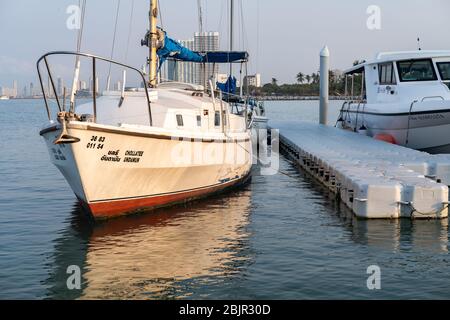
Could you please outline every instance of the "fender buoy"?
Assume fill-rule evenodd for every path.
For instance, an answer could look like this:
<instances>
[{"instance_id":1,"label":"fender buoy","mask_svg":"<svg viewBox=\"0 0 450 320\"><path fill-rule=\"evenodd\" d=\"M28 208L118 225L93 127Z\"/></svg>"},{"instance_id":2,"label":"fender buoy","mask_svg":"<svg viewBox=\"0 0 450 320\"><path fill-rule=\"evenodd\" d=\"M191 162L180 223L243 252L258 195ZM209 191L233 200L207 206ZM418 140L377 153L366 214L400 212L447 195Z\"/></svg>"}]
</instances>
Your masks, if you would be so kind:
<instances>
[{"instance_id":1,"label":"fender buoy","mask_svg":"<svg viewBox=\"0 0 450 320\"><path fill-rule=\"evenodd\" d=\"M379 133L374 136L374 139L387 142L393 144L397 144L395 139L392 135L388 134Z\"/></svg>"}]
</instances>

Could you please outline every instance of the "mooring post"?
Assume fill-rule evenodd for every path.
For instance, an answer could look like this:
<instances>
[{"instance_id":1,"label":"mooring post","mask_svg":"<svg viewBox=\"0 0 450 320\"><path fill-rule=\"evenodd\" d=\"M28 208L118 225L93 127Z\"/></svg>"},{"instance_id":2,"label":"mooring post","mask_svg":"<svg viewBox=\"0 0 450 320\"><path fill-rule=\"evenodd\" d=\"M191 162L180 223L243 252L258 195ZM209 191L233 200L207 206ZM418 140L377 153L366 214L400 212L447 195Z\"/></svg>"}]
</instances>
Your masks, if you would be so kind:
<instances>
[{"instance_id":1,"label":"mooring post","mask_svg":"<svg viewBox=\"0 0 450 320\"><path fill-rule=\"evenodd\" d=\"M320 124L327 125L327 118L329 99L329 50L326 45L320 52L320 109L319 120Z\"/></svg>"}]
</instances>

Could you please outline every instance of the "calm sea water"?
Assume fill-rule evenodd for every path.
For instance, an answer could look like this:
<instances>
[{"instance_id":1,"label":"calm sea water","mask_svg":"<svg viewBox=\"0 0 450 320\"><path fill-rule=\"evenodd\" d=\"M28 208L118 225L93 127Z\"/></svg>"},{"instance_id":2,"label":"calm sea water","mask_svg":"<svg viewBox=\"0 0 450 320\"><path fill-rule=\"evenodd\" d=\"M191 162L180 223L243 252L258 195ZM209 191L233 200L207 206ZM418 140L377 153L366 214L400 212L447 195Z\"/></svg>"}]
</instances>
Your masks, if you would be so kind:
<instances>
[{"instance_id":1,"label":"calm sea water","mask_svg":"<svg viewBox=\"0 0 450 320\"><path fill-rule=\"evenodd\" d=\"M259 167L254 168L252 181L241 190L187 205L136 216L122 218L94 225L85 216L60 173L50 164L49 157L38 131L46 116L41 101L0 101L0 298L63 299L88 298L133 298L156 299L176 298L237 299L302 299L321 298L325 299L436 298L450 298L450 277L449 234L447 221L358 221L324 189L285 160L281 160L280 175L260 176ZM317 120L317 102L267 102L268 113L272 118ZM82 270L82 290L71 290L66 287L68 265L78 265ZM367 290L368 265L378 265L381 269L381 290ZM340 103L331 103L330 119L335 120Z\"/></svg>"}]
</instances>

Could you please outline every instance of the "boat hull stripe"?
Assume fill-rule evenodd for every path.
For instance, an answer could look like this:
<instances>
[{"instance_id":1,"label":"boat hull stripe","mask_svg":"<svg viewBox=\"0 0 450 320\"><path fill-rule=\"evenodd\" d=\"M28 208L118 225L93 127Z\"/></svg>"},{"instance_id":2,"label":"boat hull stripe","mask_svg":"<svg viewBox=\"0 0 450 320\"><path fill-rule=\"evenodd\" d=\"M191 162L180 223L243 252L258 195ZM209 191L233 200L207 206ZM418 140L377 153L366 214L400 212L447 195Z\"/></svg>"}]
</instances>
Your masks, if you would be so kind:
<instances>
[{"instance_id":1,"label":"boat hull stripe","mask_svg":"<svg viewBox=\"0 0 450 320\"><path fill-rule=\"evenodd\" d=\"M105 219L124 215L136 212L154 209L160 207L171 205L178 203L182 203L196 199L205 197L244 184L250 177L250 172L242 177L237 179L231 180L225 183L218 184L202 188L189 190L181 192L166 194L155 195L141 198L125 198L91 202L87 203L83 200L79 199L82 204L91 214L96 219Z\"/></svg>"}]
</instances>

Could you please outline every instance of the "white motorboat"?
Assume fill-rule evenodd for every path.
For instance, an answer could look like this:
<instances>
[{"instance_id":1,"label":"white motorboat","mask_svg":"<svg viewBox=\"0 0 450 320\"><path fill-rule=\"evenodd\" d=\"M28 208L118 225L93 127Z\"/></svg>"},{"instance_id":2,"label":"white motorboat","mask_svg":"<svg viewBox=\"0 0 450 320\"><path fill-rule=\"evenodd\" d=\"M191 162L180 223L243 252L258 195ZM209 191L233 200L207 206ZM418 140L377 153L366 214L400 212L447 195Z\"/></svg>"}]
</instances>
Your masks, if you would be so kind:
<instances>
[{"instance_id":1,"label":"white motorboat","mask_svg":"<svg viewBox=\"0 0 450 320\"><path fill-rule=\"evenodd\" d=\"M265 112L265 108L262 101L255 101L251 108L252 114L252 127L256 129L260 129L264 130L268 129L268 117L267 117Z\"/></svg>"},{"instance_id":2,"label":"white motorboat","mask_svg":"<svg viewBox=\"0 0 450 320\"><path fill-rule=\"evenodd\" d=\"M407 52L395 52L379 53L374 60L366 61L356 65L345 72L346 78L346 91L352 98L344 102L336 125L393 143L432 153L450 153L450 51L426 51L418 50ZM361 93L359 97L355 98L355 79L360 80Z\"/></svg>"},{"instance_id":3,"label":"white motorboat","mask_svg":"<svg viewBox=\"0 0 450 320\"><path fill-rule=\"evenodd\" d=\"M244 52L193 52L182 47L156 28L157 0L152 0L151 5L151 32L147 33L145 43L150 49L150 66L149 79L138 69L106 58L79 52L50 52L38 60L38 72L49 121L40 132L46 143L53 163L61 172L84 207L96 218L107 218L182 202L206 196L242 184L249 178L252 165L251 114L245 105L237 113L215 92L211 81L208 91L203 86L175 83L157 83L157 55L161 61L167 58L204 63L206 55L208 63L246 63L248 54ZM98 64L105 62L124 70L122 87L115 91L107 89L98 97L97 81L92 81L91 101L76 103L76 88L72 89L69 108L65 106L65 98L59 97L50 70L52 56L76 56L74 83L78 83L81 65L87 60L92 79L98 79ZM43 84L42 63L44 61L57 106L57 118L53 112ZM130 87L126 71L136 73L142 86Z\"/></svg>"},{"instance_id":4,"label":"white motorboat","mask_svg":"<svg viewBox=\"0 0 450 320\"><path fill-rule=\"evenodd\" d=\"M0 95L0 100L9 100L9 97L7 96L2 95L1 97Z\"/></svg>"}]
</instances>

